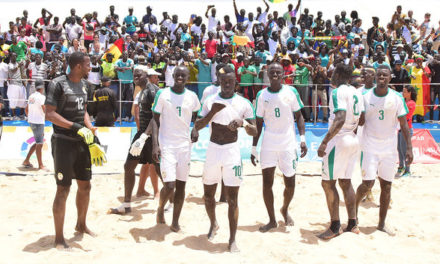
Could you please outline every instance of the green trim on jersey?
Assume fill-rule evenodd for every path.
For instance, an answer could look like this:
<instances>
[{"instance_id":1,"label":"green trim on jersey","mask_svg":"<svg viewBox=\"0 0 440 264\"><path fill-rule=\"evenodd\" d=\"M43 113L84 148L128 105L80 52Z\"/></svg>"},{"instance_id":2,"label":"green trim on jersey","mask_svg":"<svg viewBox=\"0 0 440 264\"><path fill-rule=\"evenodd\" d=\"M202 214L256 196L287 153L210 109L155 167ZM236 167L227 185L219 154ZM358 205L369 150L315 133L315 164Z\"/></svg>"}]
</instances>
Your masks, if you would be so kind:
<instances>
[{"instance_id":1,"label":"green trim on jersey","mask_svg":"<svg viewBox=\"0 0 440 264\"><path fill-rule=\"evenodd\" d=\"M200 114L203 108L203 106L207 101L208 99L218 94L216 93L217 94L212 94L207 97L204 102L205 103L202 103L200 108L197 112L197 117L201 118L205 117L201 115Z\"/></svg>"},{"instance_id":2,"label":"green trim on jersey","mask_svg":"<svg viewBox=\"0 0 440 264\"><path fill-rule=\"evenodd\" d=\"M184 86L183 92L179 93L178 93L174 91L173 91L172 87L170 87L170 91L175 94L178 95L183 95L186 91L187 90Z\"/></svg>"},{"instance_id":3,"label":"green trim on jersey","mask_svg":"<svg viewBox=\"0 0 440 264\"><path fill-rule=\"evenodd\" d=\"M387 93L385 95L381 96L377 95L376 92L377 86L376 86L373 91L374 95L377 97L384 97L388 95L390 88L387 88Z\"/></svg>"},{"instance_id":4,"label":"green trim on jersey","mask_svg":"<svg viewBox=\"0 0 440 264\"><path fill-rule=\"evenodd\" d=\"M279 93L284 87L284 85L281 85L281 89L279 91L275 92L274 92L269 89L271 87L267 87L267 91L270 93L275 94Z\"/></svg>"},{"instance_id":5,"label":"green trim on jersey","mask_svg":"<svg viewBox=\"0 0 440 264\"><path fill-rule=\"evenodd\" d=\"M334 108L333 113L335 113L339 111L345 111L347 110L343 108L339 108L338 106L337 95L338 88L337 88L332 91L332 99Z\"/></svg>"},{"instance_id":6,"label":"green trim on jersey","mask_svg":"<svg viewBox=\"0 0 440 264\"><path fill-rule=\"evenodd\" d=\"M406 113L398 116L398 117L402 117L407 115L409 112L409 110L406 103L404 98L403 98L402 94L399 93L394 90L392 90L402 101L404 108Z\"/></svg>"},{"instance_id":7,"label":"green trim on jersey","mask_svg":"<svg viewBox=\"0 0 440 264\"><path fill-rule=\"evenodd\" d=\"M371 90L376 88L376 86L370 87L372 88L366 88L364 85L364 89L365 89L362 93L362 95L366 94L367 92L371 91Z\"/></svg>"},{"instance_id":8,"label":"green trim on jersey","mask_svg":"<svg viewBox=\"0 0 440 264\"><path fill-rule=\"evenodd\" d=\"M363 160L363 151L361 151L360 164L361 169L362 168Z\"/></svg>"},{"instance_id":9,"label":"green trim on jersey","mask_svg":"<svg viewBox=\"0 0 440 264\"><path fill-rule=\"evenodd\" d=\"M236 93L234 93L232 97L229 98L225 98L221 96L221 90L218 94L220 98L227 100L234 98L236 95Z\"/></svg>"},{"instance_id":10,"label":"green trim on jersey","mask_svg":"<svg viewBox=\"0 0 440 264\"><path fill-rule=\"evenodd\" d=\"M332 180L333 180L334 176L333 174L334 170L334 166L335 152L335 147L333 147L333 148L329 154L328 158L329 174L329 179Z\"/></svg>"},{"instance_id":11,"label":"green trim on jersey","mask_svg":"<svg viewBox=\"0 0 440 264\"><path fill-rule=\"evenodd\" d=\"M297 100L300 107L299 111L300 110L303 108L304 108L303 102L301 101L300 96L296 88L291 86L290 85L291 90L294 94L295 95Z\"/></svg>"},{"instance_id":12,"label":"green trim on jersey","mask_svg":"<svg viewBox=\"0 0 440 264\"><path fill-rule=\"evenodd\" d=\"M256 115L258 107L258 100L261 94L264 90L263 88L262 90L261 90L257 93L256 100L255 115L255 116L259 118L263 118L263 117ZM265 89L267 89L266 87Z\"/></svg>"},{"instance_id":13,"label":"green trim on jersey","mask_svg":"<svg viewBox=\"0 0 440 264\"><path fill-rule=\"evenodd\" d=\"M153 104L152 111L157 114L161 114L161 113L156 111L155 109L157 105L157 101L158 101L160 94L166 89L161 89L157 91Z\"/></svg>"}]
</instances>

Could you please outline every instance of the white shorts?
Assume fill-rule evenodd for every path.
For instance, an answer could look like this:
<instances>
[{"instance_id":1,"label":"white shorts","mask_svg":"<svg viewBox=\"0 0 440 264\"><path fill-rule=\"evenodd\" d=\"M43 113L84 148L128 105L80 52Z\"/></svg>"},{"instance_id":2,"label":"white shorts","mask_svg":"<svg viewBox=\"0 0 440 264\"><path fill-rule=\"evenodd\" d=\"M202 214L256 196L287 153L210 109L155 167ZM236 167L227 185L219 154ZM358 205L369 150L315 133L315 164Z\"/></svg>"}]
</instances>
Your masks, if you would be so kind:
<instances>
[{"instance_id":1,"label":"white shorts","mask_svg":"<svg viewBox=\"0 0 440 264\"><path fill-rule=\"evenodd\" d=\"M396 164L398 157L398 153L386 153L376 154L369 152L361 151L361 162L362 180L375 180L377 176L381 178L386 181L392 182L394 180L396 168Z\"/></svg>"},{"instance_id":2,"label":"white shorts","mask_svg":"<svg viewBox=\"0 0 440 264\"><path fill-rule=\"evenodd\" d=\"M173 182L177 180L186 182L189 174L191 157L191 148L177 148L173 149L167 148L169 149L161 149L160 169L162 176L164 182Z\"/></svg>"},{"instance_id":3,"label":"white shorts","mask_svg":"<svg viewBox=\"0 0 440 264\"><path fill-rule=\"evenodd\" d=\"M230 186L235 187L240 186L242 179L242 164L239 144L237 142L229 144L220 145L210 142L207 149L206 154L206 159L204 167L203 176L203 184L207 185L211 185L221 183L222 178L225 186Z\"/></svg>"},{"instance_id":4,"label":"white shorts","mask_svg":"<svg viewBox=\"0 0 440 264\"><path fill-rule=\"evenodd\" d=\"M359 141L357 137L354 133L349 134L338 135L331 140L327 145L326 154L323 158L322 163L322 180L351 179L355 165L358 160L359 154Z\"/></svg>"},{"instance_id":5,"label":"white shorts","mask_svg":"<svg viewBox=\"0 0 440 264\"><path fill-rule=\"evenodd\" d=\"M296 171L296 167L298 162L298 158L296 149L292 149L288 148L288 150L279 151L275 151L265 150L263 147L260 154L260 163L262 169L270 168L278 166L282 173L287 177L291 177L295 175Z\"/></svg>"},{"instance_id":6,"label":"white shorts","mask_svg":"<svg viewBox=\"0 0 440 264\"><path fill-rule=\"evenodd\" d=\"M9 101L9 107L13 109L17 108L25 108L26 106L26 90L24 86L22 85L18 85L10 84L8 87L7 94Z\"/></svg>"}]
</instances>

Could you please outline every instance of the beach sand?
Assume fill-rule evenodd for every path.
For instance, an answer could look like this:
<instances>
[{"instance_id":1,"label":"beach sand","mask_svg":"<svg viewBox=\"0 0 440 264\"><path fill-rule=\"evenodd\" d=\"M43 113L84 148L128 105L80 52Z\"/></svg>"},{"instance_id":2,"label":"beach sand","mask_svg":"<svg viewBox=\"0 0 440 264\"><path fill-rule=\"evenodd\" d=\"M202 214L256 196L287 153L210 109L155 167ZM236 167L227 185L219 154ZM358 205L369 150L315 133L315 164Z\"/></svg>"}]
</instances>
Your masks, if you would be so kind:
<instances>
[{"instance_id":1,"label":"beach sand","mask_svg":"<svg viewBox=\"0 0 440 264\"><path fill-rule=\"evenodd\" d=\"M31 176L0 176L0 212L0 236L1 252L0 263L299 263L440 263L440 215L439 211L440 195L437 188L440 184L439 165L413 165L414 177L395 180L393 185L391 209L388 213L387 224L397 233L393 238L377 230L379 190L377 182L373 191L375 202L362 204L359 217L361 234L346 233L328 242L321 241L315 236L328 227L329 217L319 177L297 176L295 195L290 207L290 212L295 222L294 227L285 227L279 212L282 202L283 182L279 174L274 181L276 217L280 226L271 232L263 234L257 230L269 219L263 202L260 169L246 162L244 172L245 176L239 195L240 212L237 243L242 252L235 254L226 252L229 233L227 214L227 204L217 204L217 214L220 230L213 241L209 242L206 237L209 225L203 202L201 176L203 163L192 163L191 176L187 184L185 202L180 221L183 233L171 233L168 225L156 225L157 200L133 198L133 213L125 216L107 215L106 210L119 205L123 198L123 183L122 162L114 162L94 171L88 219L88 226L99 235L95 238L73 232L76 221L75 195L77 187L73 183L68 200L64 231L65 237L75 251L71 252L59 251L53 248L54 232L52 212L52 204L56 187L53 176L18 170L21 161L4 161L0 162L0 171L5 171L35 174ZM299 173L320 174L321 163L299 163ZM340 216L345 227L347 217L344 202L340 201ZM357 170L353 181L356 189L360 182L360 176ZM172 213L165 213L167 224L171 222ZM119 173L111 175L97 174L106 172ZM149 180L146 189L152 192ZM48 161L49 168L54 167Z\"/></svg>"}]
</instances>

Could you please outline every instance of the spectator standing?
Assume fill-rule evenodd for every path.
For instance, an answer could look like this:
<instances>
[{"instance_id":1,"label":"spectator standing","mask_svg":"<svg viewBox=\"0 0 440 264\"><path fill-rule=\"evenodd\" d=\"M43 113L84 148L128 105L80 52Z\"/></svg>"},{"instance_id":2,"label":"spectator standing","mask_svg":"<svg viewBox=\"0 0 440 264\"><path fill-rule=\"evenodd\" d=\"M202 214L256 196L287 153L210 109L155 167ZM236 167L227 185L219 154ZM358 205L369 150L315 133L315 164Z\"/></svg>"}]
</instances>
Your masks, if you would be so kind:
<instances>
[{"instance_id":1,"label":"spectator standing","mask_svg":"<svg viewBox=\"0 0 440 264\"><path fill-rule=\"evenodd\" d=\"M4 62L4 57L0 57L0 96L4 99L8 99L7 95L8 87L8 64ZM7 100L3 103L2 101L3 107L1 110L1 116L5 116L10 115L9 110L9 103Z\"/></svg>"},{"instance_id":2,"label":"spectator standing","mask_svg":"<svg viewBox=\"0 0 440 264\"><path fill-rule=\"evenodd\" d=\"M238 75L239 73L241 79L240 86L240 93L252 103L255 98L255 95L253 85L254 77L257 77L257 72L254 66L250 64L250 60L247 56L243 61L243 66L239 67L238 70Z\"/></svg>"},{"instance_id":3,"label":"spectator standing","mask_svg":"<svg viewBox=\"0 0 440 264\"><path fill-rule=\"evenodd\" d=\"M30 163L30 159L33 153L36 152L38 163L38 169L40 170L49 171L44 165L42 159L42 149L44 142L45 111L45 99L44 92L45 88L43 79L39 79L35 81L35 85L36 91L30 95L26 109L26 113L28 117L28 122L32 131L34 136L35 142L31 147L22 165L26 168L31 168L34 166Z\"/></svg>"},{"instance_id":4,"label":"spectator standing","mask_svg":"<svg viewBox=\"0 0 440 264\"><path fill-rule=\"evenodd\" d=\"M134 61L128 57L128 53L123 51L122 55L122 59L120 59L116 62L115 67L116 73L117 71L118 78L121 84L121 101L131 101L122 103L121 116L127 120L131 118L131 111L133 95L134 90L133 85L133 73Z\"/></svg>"},{"instance_id":5,"label":"spectator standing","mask_svg":"<svg viewBox=\"0 0 440 264\"><path fill-rule=\"evenodd\" d=\"M128 34L133 35L136 31L136 27L138 26L138 22L137 17L133 15L133 7L131 7L127 10L129 11L129 15L128 15L124 18L123 25L126 25L127 28L126 31Z\"/></svg>"},{"instance_id":6,"label":"spectator standing","mask_svg":"<svg viewBox=\"0 0 440 264\"><path fill-rule=\"evenodd\" d=\"M408 109L408 113L406 116L406 118L410 132L410 136L412 137L413 133L412 119L416 106L417 97L417 93L413 86L408 85L403 87L403 96L405 100L406 105ZM399 130L398 137L398 141L399 163L398 171L395 177L403 177L411 175L410 170L410 165L406 163L406 150L407 145L401 130Z\"/></svg>"},{"instance_id":7,"label":"spectator standing","mask_svg":"<svg viewBox=\"0 0 440 264\"><path fill-rule=\"evenodd\" d=\"M395 63L394 67L392 71L392 78L390 82L391 88L392 88L398 92L402 92L403 90L403 85L401 84L409 84L410 82L410 78L407 70L406 69L402 67L402 61L400 60L396 60Z\"/></svg>"},{"instance_id":8,"label":"spectator standing","mask_svg":"<svg viewBox=\"0 0 440 264\"><path fill-rule=\"evenodd\" d=\"M300 95L301 101L304 103L305 107L301 110L304 117L305 121L309 122L310 121L310 93L309 80L310 74L313 70L311 65L307 64L305 58L299 58L297 63L295 72L294 85L298 91Z\"/></svg>"},{"instance_id":9,"label":"spectator standing","mask_svg":"<svg viewBox=\"0 0 440 264\"><path fill-rule=\"evenodd\" d=\"M19 120L19 116L22 116L24 113L24 109L26 105L26 90L23 85L20 70L20 63L23 63L17 61L17 54L14 52L10 52L10 61L8 67L8 78L10 81L9 83L7 95L10 101L11 117L12 115L13 120ZM18 112L16 116L16 108L18 108Z\"/></svg>"},{"instance_id":10,"label":"spectator standing","mask_svg":"<svg viewBox=\"0 0 440 264\"><path fill-rule=\"evenodd\" d=\"M204 91L206 87L210 86L212 81L211 76L211 60L207 58L207 54L206 52L202 52L200 58L196 59L195 62L195 66L197 67L198 71L198 78L197 76L198 82L198 94L199 100L201 99L203 95L203 91Z\"/></svg>"},{"instance_id":11,"label":"spectator standing","mask_svg":"<svg viewBox=\"0 0 440 264\"><path fill-rule=\"evenodd\" d=\"M114 91L110 89L111 79L107 77L103 77L101 81L102 84L96 90L93 97L95 104L96 113L95 125L96 127L104 126L109 127L114 126L115 116L114 114L117 108L117 100Z\"/></svg>"},{"instance_id":12,"label":"spectator standing","mask_svg":"<svg viewBox=\"0 0 440 264\"><path fill-rule=\"evenodd\" d=\"M440 102L440 55L436 54L433 59L428 65L432 75L431 77L430 96L431 103L430 112L430 120L434 120L434 111L435 111L433 106L434 104L435 106L437 98ZM440 116L439 114L438 120L440 120Z\"/></svg>"},{"instance_id":13,"label":"spectator standing","mask_svg":"<svg viewBox=\"0 0 440 264\"><path fill-rule=\"evenodd\" d=\"M33 79L30 83L29 92L28 94L32 95L36 90L36 80L47 80L48 71L49 69L47 64L43 62L42 63L42 58L41 54L35 54L35 61L30 63L28 66L29 75L28 79Z\"/></svg>"}]
</instances>

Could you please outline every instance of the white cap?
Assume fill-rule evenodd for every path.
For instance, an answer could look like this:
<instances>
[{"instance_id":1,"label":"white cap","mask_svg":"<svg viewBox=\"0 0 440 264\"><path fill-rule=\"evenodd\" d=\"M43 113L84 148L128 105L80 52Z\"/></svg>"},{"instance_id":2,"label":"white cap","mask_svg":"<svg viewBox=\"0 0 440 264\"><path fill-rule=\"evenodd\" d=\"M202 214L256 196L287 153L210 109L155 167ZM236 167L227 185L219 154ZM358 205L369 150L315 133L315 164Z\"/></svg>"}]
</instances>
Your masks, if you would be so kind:
<instances>
[{"instance_id":1,"label":"white cap","mask_svg":"<svg viewBox=\"0 0 440 264\"><path fill-rule=\"evenodd\" d=\"M156 72L153 68L152 70L151 68L147 70L147 73L149 76L156 75L160 76L162 74L158 72Z\"/></svg>"},{"instance_id":2,"label":"white cap","mask_svg":"<svg viewBox=\"0 0 440 264\"><path fill-rule=\"evenodd\" d=\"M243 53L239 52L237 52L236 55L236 57L243 56L244 56Z\"/></svg>"}]
</instances>

